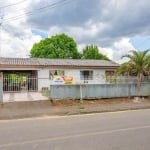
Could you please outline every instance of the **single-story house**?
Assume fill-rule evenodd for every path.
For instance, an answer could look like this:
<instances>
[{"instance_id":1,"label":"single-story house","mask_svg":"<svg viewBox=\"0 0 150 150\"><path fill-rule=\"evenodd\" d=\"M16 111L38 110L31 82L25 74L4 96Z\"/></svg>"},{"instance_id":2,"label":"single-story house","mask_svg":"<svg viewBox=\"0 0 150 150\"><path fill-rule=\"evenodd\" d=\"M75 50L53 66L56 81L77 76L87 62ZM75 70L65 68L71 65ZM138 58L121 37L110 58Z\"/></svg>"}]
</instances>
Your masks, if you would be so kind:
<instances>
[{"instance_id":1,"label":"single-story house","mask_svg":"<svg viewBox=\"0 0 150 150\"><path fill-rule=\"evenodd\" d=\"M71 79L72 80L71 84L78 84L82 83L91 84L102 84L107 83L105 79L106 75L112 75L116 70L119 66L120 65L112 61L99 60L69 59L53 59L31 58L2 58L4 57L0 58L0 71L3 75L3 91L18 91L23 89L24 88L29 91L40 91L44 89L48 89L50 88L50 84L57 84L57 83L61 84L63 82L60 80L65 80L67 81Z\"/></svg>"}]
</instances>

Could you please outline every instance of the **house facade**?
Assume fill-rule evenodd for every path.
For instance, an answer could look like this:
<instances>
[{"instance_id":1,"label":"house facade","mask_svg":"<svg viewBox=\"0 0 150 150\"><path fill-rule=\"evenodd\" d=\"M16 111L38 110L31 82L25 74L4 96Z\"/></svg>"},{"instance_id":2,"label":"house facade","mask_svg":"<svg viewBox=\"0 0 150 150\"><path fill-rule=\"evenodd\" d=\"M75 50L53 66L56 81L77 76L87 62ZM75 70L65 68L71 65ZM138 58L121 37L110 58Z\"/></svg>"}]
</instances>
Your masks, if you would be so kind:
<instances>
[{"instance_id":1,"label":"house facade","mask_svg":"<svg viewBox=\"0 0 150 150\"><path fill-rule=\"evenodd\" d=\"M105 84L106 82L106 76L114 74L116 70L119 66L120 65L116 63L111 61L98 60L68 59L50 59L28 58L0 58L0 71L3 75L3 90L7 92L8 91L18 91L22 90L33 91L41 91L44 89L49 89L51 84Z\"/></svg>"}]
</instances>

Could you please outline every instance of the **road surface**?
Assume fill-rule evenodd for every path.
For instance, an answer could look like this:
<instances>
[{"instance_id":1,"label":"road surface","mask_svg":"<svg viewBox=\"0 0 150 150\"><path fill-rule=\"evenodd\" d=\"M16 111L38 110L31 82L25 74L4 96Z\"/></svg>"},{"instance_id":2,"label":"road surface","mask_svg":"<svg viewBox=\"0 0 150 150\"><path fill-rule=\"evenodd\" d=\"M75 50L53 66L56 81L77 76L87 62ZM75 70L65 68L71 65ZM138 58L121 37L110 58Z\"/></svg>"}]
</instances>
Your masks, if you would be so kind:
<instances>
[{"instance_id":1,"label":"road surface","mask_svg":"<svg viewBox=\"0 0 150 150\"><path fill-rule=\"evenodd\" d=\"M127 111L123 112L107 113L75 116L57 117L52 118L46 117L35 119L14 120L8 121L0 121L0 150L150 150L150 109L148 110Z\"/></svg>"}]
</instances>

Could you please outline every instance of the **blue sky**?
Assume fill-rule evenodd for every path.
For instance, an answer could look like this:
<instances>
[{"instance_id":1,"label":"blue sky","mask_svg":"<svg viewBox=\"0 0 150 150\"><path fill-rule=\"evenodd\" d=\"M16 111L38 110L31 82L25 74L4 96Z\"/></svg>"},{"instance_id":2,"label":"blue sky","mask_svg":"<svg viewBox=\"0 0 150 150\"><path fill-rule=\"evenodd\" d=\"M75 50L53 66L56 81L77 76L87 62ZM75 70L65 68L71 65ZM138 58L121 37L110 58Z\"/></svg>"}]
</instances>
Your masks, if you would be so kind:
<instances>
[{"instance_id":1,"label":"blue sky","mask_svg":"<svg viewBox=\"0 0 150 150\"><path fill-rule=\"evenodd\" d=\"M37 29L32 29L32 33L36 35L40 35L42 39L44 39L48 37L48 33L47 33L43 31L41 31Z\"/></svg>"},{"instance_id":2,"label":"blue sky","mask_svg":"<svg viewBox=\"0 0 150 150\"><path fill-rule=\"evenodd\" d=\"M136 49L140 51L141 51L145 50L150 49L150 36L146 37L139 37L131 38L130 41L135 48Z\"/></svg>"},{"instance_id":3,"label":"blue sky","mask_svg":"<svg viewBox=\"0 0 150 150\"><path fill-rule=\"evenodd\" d=\"M64 33L72 37L76 42L78 46L78 50L81 51L87 45L94 44L98 46L100 52L106 55L111 59L116 62L121 63L125 61L121 59L121 56L125 55L131 50L135 49L141 51L146 49L150 49L150 1L148 0L80 0L27 0L23 1L19 0L7 0L3 1L0 1L1 10L0 11L0 16L2 25L0 30L1 36L0 35L1 40L0 55L4 57L29 57L30 51L34 43L38 43L41 39L52 36L58 34Z\"/></svg>"}]
</instances>

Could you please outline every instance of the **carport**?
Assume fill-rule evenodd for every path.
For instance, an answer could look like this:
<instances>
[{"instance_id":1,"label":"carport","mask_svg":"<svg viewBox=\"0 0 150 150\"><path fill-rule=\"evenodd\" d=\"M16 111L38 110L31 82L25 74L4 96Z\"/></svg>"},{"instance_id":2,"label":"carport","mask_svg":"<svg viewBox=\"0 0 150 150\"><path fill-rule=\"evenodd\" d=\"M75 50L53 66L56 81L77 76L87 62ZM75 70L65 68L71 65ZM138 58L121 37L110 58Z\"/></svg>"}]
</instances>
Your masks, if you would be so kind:
<instances>
[{"instance_id":1,"label":"carport","mask_svg":"<svg viewBox=\"0 0 150 150\"><path fill-rule=\"evenodd\" d=\"M37 72L37 71L33 70L35 71L29 70L4 70L2 71L3 75L3 91L6 92L11 92L28 91L36 91L38 89Z\"/></svg>"}]
</instances>

